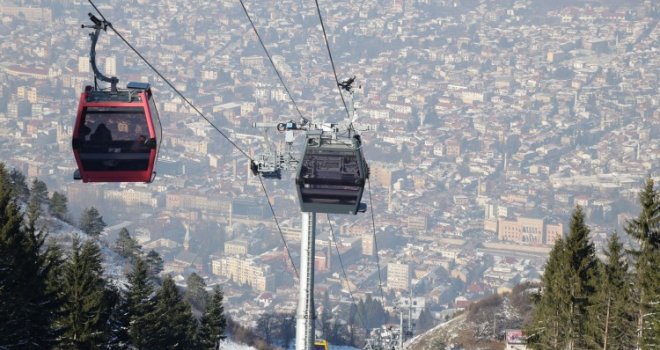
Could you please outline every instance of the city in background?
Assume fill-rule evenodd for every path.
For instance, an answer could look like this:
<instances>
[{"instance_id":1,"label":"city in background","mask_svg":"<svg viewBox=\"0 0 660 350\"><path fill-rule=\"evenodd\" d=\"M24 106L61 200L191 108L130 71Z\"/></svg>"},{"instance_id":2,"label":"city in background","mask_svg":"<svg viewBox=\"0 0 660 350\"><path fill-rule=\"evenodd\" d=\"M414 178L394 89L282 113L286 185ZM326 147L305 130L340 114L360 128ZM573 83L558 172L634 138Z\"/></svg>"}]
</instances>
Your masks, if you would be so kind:
<instances>
[{"instance_id":1,"label":"city in background","mask_svg":"<svg viewBox=\"0 0 660 350\"><path fill-rule=\"evenodd\" d=\"M349 287L355 296L380 298L376 253L380 262L387 311L410 302L416 319L425 307L439 321L488 294L510 290L522 281L539 281L552 242L566 232L569 214L576 205L584 207L598 251L609 235L638 212L637 195L647 175L660 180L660 113L658 109L658 5L651 1L601 1L571 5L565 1L462 1L386 0L324 3L326 25L340 77L357 76L356 105L359 123L372 129L362 135L371 172L371 192L377 232L374 240L370 215L319 217L315 262L318 301L327 291L332 305L350 304ZM105 234L111 239L125 226L145 249L156 249L165 259L164 273L174 274L182 284L193 270L207 279L207 285L222 284L226 297L226 311L235 319L248 324L268 312L295 312L297 293L292 269L259 182L249 171L247 161L199 117L112 33L104 34L96 47L102 72L119 77L121 86L131 81L151 82L163 124L163 143L153 184L84 184L71 179L76 166L71 149L71 134L80 92L92 81L87 30L80 29L91 9L85 0L2 1L0 9L0 148L3 162L47 183L50 190L66 193L74 217L91 204L98 208L108 224ZM297 115L262 51L237 1L111 1L97 3L110 22L240 146L254 154L282 145L279 133L251 128L251 123L294 120ZM344 118L314 7L300 0L246 3L276 64L304 115L316 121L338 122ZM266 185L296 265L301 221L291 173ZM346 268L348 282L342 278L337 252ZM331 242L330 220L338 242Z\"/></svg>"}]
</instances>

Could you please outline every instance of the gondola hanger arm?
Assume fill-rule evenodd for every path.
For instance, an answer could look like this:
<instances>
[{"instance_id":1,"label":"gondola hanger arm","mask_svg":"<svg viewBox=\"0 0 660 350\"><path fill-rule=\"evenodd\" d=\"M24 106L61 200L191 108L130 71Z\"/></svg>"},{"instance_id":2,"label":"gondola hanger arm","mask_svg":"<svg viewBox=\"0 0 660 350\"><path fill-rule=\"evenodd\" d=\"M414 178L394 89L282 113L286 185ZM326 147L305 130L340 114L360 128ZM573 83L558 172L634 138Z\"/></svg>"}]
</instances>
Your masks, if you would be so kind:
<instances>
[{"instance_id":1,"label":"gondola hanger arm","mask_svg":"<svg viewBox=\"0 0 660 350\"><path fill-rule=\"evenodd\" d=\"M116 77L108 77L101 72L98 68L96 62L96 46L101 30L106 31L108 27L112 27L111 23L105 20L101 20L96 17L93 14L89 13L90 20L95 24L91 25L81 25L81 28L88 28L94 30L90 35L92 41L90 51L90 63L92 67L94 74L95 80L97 79L111 84L111 91L116 93L117 89L117 85L120 80Z\"/></svg>"}]
</instances>

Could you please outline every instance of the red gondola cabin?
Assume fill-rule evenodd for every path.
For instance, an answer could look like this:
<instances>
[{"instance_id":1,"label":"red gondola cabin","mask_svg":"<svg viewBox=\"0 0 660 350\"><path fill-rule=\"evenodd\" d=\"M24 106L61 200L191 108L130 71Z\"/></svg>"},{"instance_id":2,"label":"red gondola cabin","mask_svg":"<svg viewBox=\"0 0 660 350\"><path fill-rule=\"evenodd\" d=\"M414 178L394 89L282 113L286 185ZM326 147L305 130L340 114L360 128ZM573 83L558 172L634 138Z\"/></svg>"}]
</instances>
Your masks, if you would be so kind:
<instances>
[{"instance_id":1,"label":"red gondola cabin","mask_svg":"<svg viewBox=\"0 0 660 350\"><path fill-rule=\"evenodd\" d=\"M72 147L79 171L73 177L85 182L152 182L158 147L157 137L160 137L160 125L153 122L158 119L158 114L149 84L143 83L129 83L126 90L110 91L96 91L89 85L81 95L75 126L73 132Z\"/></svg>"}]
</instances>

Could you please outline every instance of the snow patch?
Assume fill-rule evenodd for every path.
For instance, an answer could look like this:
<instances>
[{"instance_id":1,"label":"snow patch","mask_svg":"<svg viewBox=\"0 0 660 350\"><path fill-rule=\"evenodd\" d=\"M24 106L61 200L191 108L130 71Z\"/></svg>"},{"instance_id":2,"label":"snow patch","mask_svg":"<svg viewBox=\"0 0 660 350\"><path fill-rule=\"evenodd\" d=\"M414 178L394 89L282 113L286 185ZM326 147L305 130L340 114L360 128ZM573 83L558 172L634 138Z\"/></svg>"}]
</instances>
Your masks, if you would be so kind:
<instances>
[{"instance_id":1,"label":"snow patch","mask_svg":"<svg viewBox=\"0 0 660 350\"><path fill-rule=\"evenodd\" d=\"M220 349L225 350L257 350L253 347L251 347L243 344L239 344L229 341L226 340L220 343Z\"/></svg>"}]
</instances>

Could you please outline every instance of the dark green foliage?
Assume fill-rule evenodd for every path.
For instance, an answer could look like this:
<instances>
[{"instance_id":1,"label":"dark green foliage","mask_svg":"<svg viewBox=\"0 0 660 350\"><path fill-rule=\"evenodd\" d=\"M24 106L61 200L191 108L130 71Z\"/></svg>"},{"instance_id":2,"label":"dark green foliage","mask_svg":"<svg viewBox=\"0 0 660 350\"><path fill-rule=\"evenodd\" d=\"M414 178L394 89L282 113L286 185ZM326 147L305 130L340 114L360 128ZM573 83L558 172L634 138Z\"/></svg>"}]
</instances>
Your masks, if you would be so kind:
<instances>
[{"instance_id":1,"label":"dark green foliage","mask_svg":"<svg viewBox=\"0 0 660 350\"><path fill-rule=\"evenodd\" d=\"M631 251L635 269L635 299L637 303L637 330L638 334L637 345L642 349L656 348L660 346L660 224L660 200L658 192L654 188L654 181L649 178L646 182L644 190L640 194L641 213L637 218L629 221L625 228L626 233L637 241L639 248Z\"/></svg>"},{"instance_id":2,"label":"dark green foliage","mask_svg":"<svg viewBox=\"0 0 660 350\"><path fill-rule=\"evenodd\" d=\"M163 260L160 256L156 251L152 249L148 252L146 256L145 261L148 266L148 270L150 278L155 278L163 269Z\"/></svg>"},{"instance_id":3,"label":"dark green foliage","mask_svg":"<svg viewBox=\"0 0 660 350\"><path fill-rule=\"evenodd\" d=\"M339 318L334 318L330 331L328 335L328 339L334 340L330 343L339 344L343 344L344 343L341 338L341 333L343 332L343 328L340 323L338 319Z\"/></svg>"},{"instance_id":4,"label":"dark green foliage","mask_svg":"<svg viewBox=\"0 0 660 350\"><path fill-rule=\"evenodd\" d=\"M660 197L651 179L647 179L644 190L640 194L641 212L637 218L628 222L625 228L626 233L635 240L634 249L626 252L616 233L609 239L605 252L606 260L602 263L593 257L594 247L589 241L589 230L584 223L584 215L579 207L574 213L571 222L569 235L566 240L557 242L548 259L543 279L543 286L532 321L525 327L530 347L537 349L589 348L626 349L634 348L645 349L657 348L660 342L660 268ZM632 264L627 264L630 257Z\"/></svg>"},{"instance_id":5,"label":"dark green foliage","mask_svg":"<svg viewBox=\"0 0 660 350\"><path fill-rule=\"evenodd\" d=\"M81 216L79 224L80 229L87 234L91 236L98 236L103 230L106 226L106 224L98 211L95 207L91 207L84 210Z\"/></svg>"},{"instance_id":6,"label":"dark green foliage","mask_svg":"<svg viewBox=\"0 0 660 350\"><path fill-rule=\"evenodd\" d=\"M41 215L41 210L40 206L36 204L36 202L31 201L28 205L27 212L24 216L25 221L25 229L29 232L33 234L42 235L43 233L37 227L37 222Z\"/></svg>"},{"instance_id":7,"label":"dark green foliage","mask_svg":"<svg viewBox=\"0 0 660 350\"><path fill-rule=\"evenodd\" d=\"M604 253L607 259L603 264L595 258L593 245L589 241L589 228L585 225L583 211L578 207L572 216L569 235L565 241L558 241L550 254L543 278L543 288L531 323L526 328L530 347L539 349L592 348L625 349L636 347L643 349L656 348L659 342L660 326L660 272L660 199L653 187L653 182L649 179L640 195L641 211L639 217L627 223L625 231L638 242L638 248L630 251L634 269L630 269L627 256L617 234L612 236Z\"/></svg>"},{"instance_id":8,"label":"dark green foliage","mask_svg":"<svg viewBox=\"0 0 660 350\"><path fill-rule=\"evenodd\" d=\"M52 216L64 221L69 221L68 212L68 204L67 206L68 201L67 197L63 194L58 192L53 192L49 204L49 211Z\"/></svg>"},{"instance_id":9,"label":"dark green foliage","mask_svg":"<svg viewBox=\"0 0 660 350\"><path fill-rule=\"evenodd\" d=\"M271 313L264 313L259 316L256 327L255 331L267 344L272 344L276 338L276 334L278 327L279 315Z\"/></svg>"},{"instance_id":10,"label":"dark green foliage","mask_svg":"<svg viewBox=\"0 0 660 350\"><path fill-rule=\"evenodd\" d=\"M11 177L0 162L0 348L35 349L48 348L71 349L161 349L170 348L193 349L199 348L196 336L197 321L192 317L190 306L183 301L172 280L168 278L154 297L151 277L162 270L163 261L154 250L147 255L148 263L141 259L138 253L140 248L127 232L121 235L120 250L125 256L135 256L135 267L129 276L129 287L125 295L114 286L109 286L103 276L101 250L94 240L81 241L78 237L74 238L69 256L66 260L62 251L56 244L44 245L46 235L37 228L42 207L49 203L45 183L34 180L25 215L21 212L16 193L27 192L22 175L16 171ZM224 339L225 322L222 305L222 293L217 289L204 320L207 339ZM85 210L81 223L87 233L94 236L99 234L105 225L97 210L93 208ZM55 191L48 209L53 216L63 218L67 217L66 196ZM195 275L189 283L194 286L198 281L198 294L203 296L203 280ZM200 304L204 297L194 297Z\"/></svg>"},{"instance_id":11,"label":"dark green foliage","mask_svg":"<svg viewBox=\"0 0 660 350\"><path fill-rule=\"evenodd\" d=\"M369 294L364 300L360 300L358 304L357 310L360 318L365 322L367 328L371 329L379 327L389 321L389 315L384 309L381 302L378 300L373 299Z\"/></svg>"},{"instance_id":12,"label":"dark green foliage","mask_svg":"<svg viewBox=\"0 0 660 350\"><path fill-rule=\"evenodd\" d=\"M532 323L526 331L529 337L528 341L540 349L558 349L563 348L563 335L565 331L565 320L569 302L569 295L564 287L566 270L568 265L566 261L566 251L563 239L557 239L546 263L543 278L543 286L538 304L533 317Z\"/></svg>"},{"instance_id":13,"label":"dark green foliage","mask_svg":"<svg viewBox=\"0 0 660 350\"><path fill-rule=\"evenodd\" d=\"M587 332L593 332L594 323L590 321L588 312L596 300L596 286L598 282L599 262L595 256L595 249L589 238L589 230L584 221L584 213L578 205L571 218L569 234L565 242L561 239L557 241L547 261L543 278L543 287L540 300L534 313L532 324L527 327L527 332L530 336L529 341L534 348L562 349L567 347L572 348L587 348Z\"/></svg>"},{"instance_id":14,"label":"dark green foliage","mask_svg":"<svg viewBox=\"0 0 660 350\"><path fill-rule=\"evenodd\" d=\"M31 191L28 203L27 204L27 225L32 229L36 229L36 222L37 218L41 216L42 212L42 207L45 200L43 199L44 195L47 199L47 189L45 189L45 184L37 179L35 179L33 183L33 191Z\"/></svg>"},{"instance_id":15,"label":"dark green foliage","mask_svg":"<svg viewBox=\"0 0 660 350\"><path fill-rule=\"evenodd\" d=\"M35 178L31 184L29 200L29 204L35 206L40 209L44 205L49 203L48 191L47 186L44 182L40 180Z\"/></svg>"},{"instance_id":16,"label":"dark green foliage","mask_svg":"<svg viewBox=\"0 0 660 350\"><path fill-rule=\"evenodd\" d=\"M53 260L49 259L49 249L43 249L45 235L34 229L35 216L31 221L32 225L23 226L23 217L16 202L12 182L2 163L0 165L0 348L48 348L53 346L57 337L57 333L52 326L57 313L58 301L56 296L48 287L48 276L53 268Z\"/></svg>"},{"instance_id":17,"label":"dark green foliage","mask_svg":"<svg viewBox=\"0 0 660 350\"><path fill-rule=\"evenodd\" d=\"M49 271L47 278L47 289L55 293L59 293L62 288L62 276L64 269L65 263L65 259L64 254L60 246L54 242L50 241L46 249L47 254L46 257L47 261L51 264L51 268Z\"/></svg>"},{"instance_id":18,"label":"dark green foliage","mask_svg":"<svg viewBox=\"0 0 660 350\"><path fill-rule=\"evenodd\" d=\"M60 345L65 348L95 349L101 347L108 337L107 322L111 308L105 288L106 283L102 276L103 272L101 265L102 259L100 249L97 244L89 240L81 244L78 238L73 239L70 259L64 264L62 279L63 314L59 322L64 331Z\"/></svg>"},{"instance_id":19,"label":"dark green foliage","mask_svg":"<svg viewBox=\"0 0 660 350\"><path fill-rule=\"evenodd\" d=\"M596 297L590 311L591 320L594 325L593 330L588 335L590 347L600 348L624 349L635 343L636 318L633 305L631 283L631 277L628 272L628 265L624 253L623 247L619 240L618 236L615 232L608 241L608 246L604 253L607 259L602 269Z\"/></svg>"},{"instance_id":20,"label":"dark green foliage","mask_svg":"<svg viewBox=\"0 0 660 350\"><path fill-rule=\"evenodd\" d=\"M322 334L322 338L335 345L347 345L360 346L359 342L356 338L356 331L359 332L364 328L361 323L357 320L357 305L353 303L349 305L338 305L334 308L324 305L330 305L329 299L324 296L323 307L323 311L321 314L325 333ZM295 337L295 332L290 336ZM320 326L319 324L316 329L319 330ZM294 318L291 322L295 322ZM342 306L349 306L345 308Z\"/></svg>"},{"instance_id":21,"label":"dark green foliage","mask_svg":"<svg viewBox=\"0 0 660 350\"><path fill-rule=\"evenodd\" d=\"M357 306L354 302L349 306L348 317L348 336L347 340L348 344L354 344L355 338L356 329L360 329L364 326L360 324L357 315L358 309L357 311Z\"/></svg>"},{"instance_id":22,"label":"dark green foliage","mask_svg":"<svg viewBox=\"0 0 660 350\"><path fill-rule=\"evenodd\" d=\"M108 339L105 345L105 349L129 349L131 342L129 332L129 326L130 316L128 306L128 301L124 293L123 293L114 286L109 286L106 291L106 297L109 304L113 307L108 311L110 312L108 321L106 327L107 327Z\"/></svg>"},{"instance_id":23,"label":"dark green foliage","mask_svg":"<svg viewBox=\"0 0 660 350\"><path fill-rule=\"evenodd\" d=\"M191 349L197 347L196 337L197 321L193 318L190 305L184 302L177 289L174 282L171 277L167 276L164 280L161 289L156 293L154 310L153 314L154 330L152 334L153 338L150 348L157 349L170 349L174 348L187 349Z\"/></svg>"},{"instance_id":24,"label":"dark green foliage","mask_svg":"<svg viewBox=\"0 0 660 350\"><path fill-rule=\"evenodd\" d=\"M430 311L426 308L421 311L421 312L417 322L417 326L416 331L417 333L421 333L426 331L430 329L434 326L435 326L435 321Z\"/></svg>"},{"instance_id":25,"label":"dark green foliage","mask_svg":"<svg viewBox=\"0 0 660 350\"><path fill-rule=\"evenodd\" d=\"M139 253L141 248L137 241L131 237L129 232L126 228L122 228L118 233L118 237L115 243L115 251L121 256L128 259L132 259Z\"/></svg>"},{"instance_id":26,"label":"dark green foliage","mask_svg":"<svg viewBox=\"0 0 660 350\"><path fill-rule=\"evenodd\" d=\"M586 347L585 340L585 335L593 325L589 319L588 308L594 301L596 286L598 282L599 262L595 255L595 248L589 237L590 231L585 222L585 217L582 208L578 206L572 215L569 234L566 240L566 249L568 268L567 283L566 287L569 293L569 303L566 335L566 339L570 347Z\"/></svg>"},{"instance_id":27,"label":"dark green foliage","mask_svg":"<svg viewBox=\"0 0 660 350\"><path fill-rule=\"evenodd\" d=\"M13 192L16 199L25 202L28 200L30 193L26 180L25 176L19 171L13 168L9 174L10 186Z\"/></svg>"},{"instance_id":28,"label":"dark green foliage","mask_svg":"<svg viewBox=\"0 0 660 350\"><path fill-rule=\"evenodd\" d=\"M200 310L205 310L209 296L206 290L206 283L200 276L193 272L187 279L187 288L185 294L185 300L196 308Z\"/></svg>"},{"instance_id":29,"label":"dark green foliage","mask_svg":"<svg viewBox=\"0 0 660 350\"><path fill-rule=\"evenodd\" d=\"M141 258L137 258L134 262L133 270L128 276L129 287L126 294L129 313L129 333L132 343L139 349L145 349L149 348L153 341L154 335L154 322L153 318L154 302L152 299L153 288L149 277L146 263Z\"/></svg>"},{"instance_id":30,"label":"dark green foliage","mask_svg":"<svg viewBox=\"0 0 660 350\"><path fill-rule=\"evenodd\" d=\"M269 313L265 313L260 315L254 332L257 337L263 339L264 343L282 345L285 349L294 340L296 323L295 316L291 314ZM232 335L236 335L235 331L232 327ZM238 340L236 337L233 338Z\"/></svg>"},{"instance_id":31,"label":"dark green foliage","mask_svg":"<svg viewBox=\"0 0 660 350\"><path fill-rule=\"evenodd\" d=\"M294 314L284 314L280 315L281 325L279 336L279 340L280 339L284 348L289 348L291 344L295 339L296 331L295 333L296 327L296 319Z\"/></svg>"},{"instance_id":32,"label":"dark green foliage","mask_svg":"<svg viewBox=\"0 0 660 350\"><path fill-rule=\"evenodd\" d=\"M227 324L224 314L223 297L224 299L223 293L219 286L215 286L210 301L206 310L200 321L198 336L200 344L204 349L217 349L220 341L226 338L225 332Z\"/></svg>"}]
</instances>

